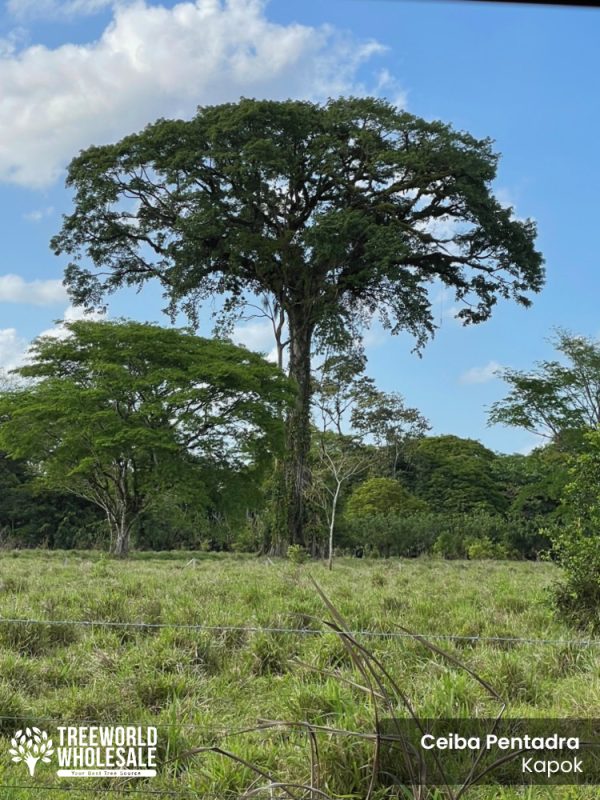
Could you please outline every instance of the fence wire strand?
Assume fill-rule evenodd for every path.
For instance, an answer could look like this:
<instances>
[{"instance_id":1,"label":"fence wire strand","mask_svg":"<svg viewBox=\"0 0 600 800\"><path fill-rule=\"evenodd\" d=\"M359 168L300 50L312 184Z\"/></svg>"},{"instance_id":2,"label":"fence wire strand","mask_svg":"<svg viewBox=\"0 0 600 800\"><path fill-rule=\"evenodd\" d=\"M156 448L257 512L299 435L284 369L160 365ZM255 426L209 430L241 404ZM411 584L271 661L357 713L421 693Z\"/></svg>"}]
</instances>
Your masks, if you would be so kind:
<instances>
[{"instance_id":1,"label":"fence wire strand","mask_svg":"<svg viewBox=\"0 0 600 800\"><path fill-rule=\"evenodd\" d=\"M93 628L140 629L168 629L218 633L236 632L245 633L264 633L321 636L325 634L340 635L327 629L287 627L228 625L213 625L186 623L160 623L99 620L62 620L0 617L0 624L62 626L75 626ZM600 639L539 638L502 636L490 636L444 633L418 633L399 631L356 630L344 632L354 637L397 639L456 641L470 642L565 646L584 647L600 647Z\"/></svg>"}]
</instances>

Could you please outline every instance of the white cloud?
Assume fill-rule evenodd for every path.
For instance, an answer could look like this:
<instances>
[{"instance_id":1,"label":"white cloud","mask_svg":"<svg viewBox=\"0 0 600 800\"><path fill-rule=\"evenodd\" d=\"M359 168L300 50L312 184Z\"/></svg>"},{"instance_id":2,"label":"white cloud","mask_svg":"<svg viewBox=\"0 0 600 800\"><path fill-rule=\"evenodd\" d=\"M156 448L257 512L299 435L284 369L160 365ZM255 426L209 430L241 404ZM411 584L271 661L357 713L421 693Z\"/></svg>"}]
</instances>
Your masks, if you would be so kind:
<instances>
[{"instance_id":1,"label":"white cloud","mask_svg":"<svg viewBox=\"0 0 600 800\"><path fill-rule=\"evenodd\" d=\"M20 47L27 41L28 33L26 29L22 27L15 27L5 36L0 37L0 59L9 57L14 55Z\"/></svg>"},{"instance_id":2,"label":"white cloud","mask_svg":"<svg viewBox=\"0 0 600 800\"><path fill-rule=\"evenodd\" d=\"M254 322L236 326L233 330L231 338L237 344L242 345L253 351L265 354L266 359L273 362L277 363L277 353L272 325L268 320L263 322Z\"/></svg>"},{"instance_id":3,"label":"white cloud","mask_svg":"<svg viewBox=\"0 0 600 800\"><path fill-rule=\"evenodd\" d=\"M0 329L0 369L5 370L10 370L17 367L22 363L27 351L28 346L28 342L18 334L15 328Z\"/></svg>"},{"instance_id":4,"label":"white cloud","mask_svg":"<svg viewBox=\"0 0 600 800\"><path fill-rule=\"evenodd\" d=\"M482 367L473 367L462 374L460 379L461 383L470 384L479 384L488 382L497 378L498 376L496 373L504 368L497 362L492 360Z\"/></svg>"},{"instance_id":5,"label":"white cloud","mask_svg":"<svg viewBox=\"0 0 600 800\"><path fill-rule=\"evenodd\" d=\"M29 354L30 342L19 334L15 328L0 329L0 387L3 382L12 380L11 376L4 375L2 371L7 371L23 365L29 360ZM95 312L87 315L82 308L70 306L65 310L62 318L56 321L53 327L42 331L38 336L50 336L63 339L70 335L65 327L64 323L82 319L89 319L96 320L105 318L103 314Z\"/></svg>"},{"instance_id":6,"label":"white cloud","mask_svg":"<svg viewBox=\"0 0 600 800\"><path fill-rule=\"evenodd\" d=\"M360 41L329 26L313 27L294 23L286 25L271 22L265 17L263 0L199 0L181 3L172 7L149 6L142 0L131 5L115 7L113 20L96 42L82 45L66 44L52 49L38 44L6 53L0 58L0 180L37 188L55 181L65 164L83 147L113 141L160 116L190 116L198 105L238 100L240 96L282 99L293 97L317 99L364 90L356 84L356 71L361 64L386 48L374 41ZM389 85L390 77L384 74L379 81Z\"/></svg>"},{"instance_id":7,"label":"white cloud","mask_svg":"<svg viewBox=\"0 0 600 800\"><path fill-rule=\"evenodd\" d=\"M272 325L268 320L263 322L255 322L236 326L233 331L232 336L233 341L239 344L242 344L251 350L259 352L264 352L272 348L274 339L274 335Z\"/></svg>"},{"instance_id":8,"label":"white cloud","mask_svg":"<svg viewBox=\"0 0 600 800\"><path fill-rule=\"evenodd\" d=\"M7 274L0 277L0 303L16 303L44 306L67 302L68 297L67 292L60 279L25 281L22 277L15 274Z\"/></svg>"},{"instance_id":9,"label":"white cloud","mask_svg":"<svg viewBox=\"0 0 600 800\"><path fill-rule=\"evenodd\" d=\"M51 216L54 211L54 206L49 206L47 207L33 210L24 214L23 217L25 220L33 222L38 222L47 217Z\"/></svg>"}]
</instances>

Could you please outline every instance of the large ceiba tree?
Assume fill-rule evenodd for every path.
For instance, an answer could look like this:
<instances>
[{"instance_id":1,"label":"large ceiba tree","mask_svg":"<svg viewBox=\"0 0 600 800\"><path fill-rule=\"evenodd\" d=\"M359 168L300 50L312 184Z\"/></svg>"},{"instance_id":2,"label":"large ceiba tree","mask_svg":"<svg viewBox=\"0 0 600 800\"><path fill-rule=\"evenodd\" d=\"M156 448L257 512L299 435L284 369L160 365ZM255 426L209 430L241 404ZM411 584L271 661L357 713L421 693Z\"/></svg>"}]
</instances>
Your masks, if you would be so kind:
<instances>
[{"instance_id":1,"label":"large ceiba tree","mask_svg":"<svg viewBox=\"0 0 600 800\"><path fill-rule=\"evenodd\" d=\"M494 198L491 187L498 160L489 139L479 140L439 122L427 122L376 98L340 98L321 105L308 102L242 100L238 103L200 108L192 120L160 120L113 145L88 148L70 163L67 183L75 192L74 209L53 241L54 251L72 256L65 281L75 302L89 307L102 304L107 293L156 279L164 286L171 310L184 309L193 319L201 302L216 294L224 294L226 310L256 294L266 297L285 318L289 340L289 371L297 386L296 402L288 416L285 471L289 540L303 542L303 502L310 437L311 350L317 336L335 342L377 315L391 332L410 331L420 347L435 330L430 289L450 288L462 306L459 316L465 324L486 321L499 298L511 298L525 306L543 284L542 256L534 248L535 223L518 220Z\"/></svg>"}]
</instances>

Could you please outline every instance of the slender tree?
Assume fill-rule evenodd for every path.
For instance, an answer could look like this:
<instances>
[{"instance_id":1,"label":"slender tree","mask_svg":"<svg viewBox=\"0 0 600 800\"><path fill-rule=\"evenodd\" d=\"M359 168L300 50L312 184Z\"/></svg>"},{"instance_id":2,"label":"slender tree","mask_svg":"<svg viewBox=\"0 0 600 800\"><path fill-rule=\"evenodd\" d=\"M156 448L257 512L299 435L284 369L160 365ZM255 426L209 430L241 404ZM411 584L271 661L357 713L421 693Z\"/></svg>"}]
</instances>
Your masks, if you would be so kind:
<instances>
[{"instance_id":1,"label":"slender tree","mask_svg":"<svg viewBox=\"0 0 600 800\"><path fill-rule=\"evenodd\" d=\"M409 443L413 444L428 432L431 426L425 417L416 409L405 405L404 398L398 393L380 391L371 383L365 385L357 398L351 414L352 427L363 436L371 437L380 448L384 449L388 462L391 466L391 478L397 478L402 457L410 459L410 450Z\"/></svg>"},{"instance_id":2,"label":"slender tree","mask_svg":"<svg viewBox=\"0 0 600 800\"><path fill-rule=\"evenodd\" d=\"M535 223L518 220L494 198L491 188L498 160L489 139L479 140L440 122L427 122L376 98L340 98L322 105L297 101L278 102L243 99L237 103L200 108L192 120L161 120L113 145L88 148L70 163L67 184L75 191L74 208L52 243L55 253L72 256L65 280L74 302L94 307L121 286L138 286L155 277L164 287L172 312L181 307L194 320L200 302L220 292L225 296L225 308L251 294L268 296L285 317L289 346L289 371L297 386L297 399L287 418L286 480L289 538L303 542L303 501L310 436L311 350L316 336L333 339L377 315L391 332L409 331L421 347L435 329L429 288L449 287L463 306L458 315L465 324L486 321L499 298L510 298L523 305L530 305L529 292L538 292L543 284L542 256L534 249Z\"/></svg>"},{"instance_id":3,"label":"slender tree","mask_svg":"<svg viewBox=\"0 0 600 800\"><path fill-rule=\"evenodd\" d=\"M329 571L333 568L334 536L340 502L344 486L357 476L367 470L372 459L372 454L361 446L355 437L340 434L330 431L320 431L318 438L315 462L312 472L311 494L324 516L327 526L328 543L327 548L328 555L327 562Z\"/></svg>"}]
</instances>

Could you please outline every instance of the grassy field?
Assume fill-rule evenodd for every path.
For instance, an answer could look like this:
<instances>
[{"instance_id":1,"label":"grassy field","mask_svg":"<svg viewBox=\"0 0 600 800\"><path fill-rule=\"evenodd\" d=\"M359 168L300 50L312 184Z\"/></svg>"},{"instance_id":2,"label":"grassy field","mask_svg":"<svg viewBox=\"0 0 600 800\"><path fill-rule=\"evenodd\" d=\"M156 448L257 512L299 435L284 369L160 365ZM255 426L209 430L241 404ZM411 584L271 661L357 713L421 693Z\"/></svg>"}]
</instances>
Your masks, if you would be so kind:
<instances>
[{"instance_id":1,"label":"grassy field","mask_svg":"<svg viewBox=\"0 0 600 800\"><path fill-rule=\"evenodd\" d=\"M174 627L143 628L0 623L0 798L152 797L177 791L188 797L233 799L258 782L250 769L214 753L185 757L187 750L216 743L286 780L308 781L311 759L306 733L285 728L240 734L260 719L308 722L356 731L373 732L373 713L366 695L344 679L359 681L346 651L336 634L308 635L254 631L200 631ZM308 578L312 575L355 630L392 632L400 625L419 633L511 638L560 639L581 636L553 619L547 591L559 574L553 566L545 563L412 561L339 560L331 574L320 564L295 565L263 559L205 554L139 554L127 562L112 561L94 553L17 552L0 555L0 613L4 618L144 622L156 624L324 629L319 620L332 618ZM510 717L600 717L599 648L562 644L450 641L435 642L490 682L507 702ZM117 724L138 723L158 725L160 762L158 778L124 784L55 778L54 767L40 765L33 780L23 766L10 763L9 740L15 730L34 723L51 734L57 725L87 720ZM359 638L380 658L424 718L495 714L499 706L472 677L412 639ZM333 796L364 798L367 790L370 741L325 735L318 737L322 788ZM468 797L598 797L596 789L539 789L522 793L514 790L476 789ZM373 798L390 797L382 787Z\"/></svg>"}]
</instances>

